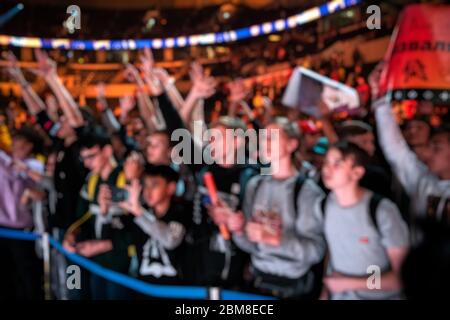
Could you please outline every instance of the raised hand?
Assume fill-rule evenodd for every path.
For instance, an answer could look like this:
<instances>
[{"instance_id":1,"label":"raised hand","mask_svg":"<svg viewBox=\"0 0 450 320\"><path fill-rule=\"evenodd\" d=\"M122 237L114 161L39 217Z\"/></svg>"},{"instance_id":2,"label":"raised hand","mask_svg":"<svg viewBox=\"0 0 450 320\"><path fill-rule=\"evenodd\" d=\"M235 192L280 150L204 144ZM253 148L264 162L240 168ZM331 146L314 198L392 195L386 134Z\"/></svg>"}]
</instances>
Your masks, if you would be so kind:
<instances>
[{"instance_id":1,"label":"raised hand","mask_svg":"<svg viewBox=\"0 0 450 320\"><path fill-rule=\"evenodd\" d=\"M10 76L17 82L22 86L23 86L27 84L27 82L18 64L17 58L15 56L11 51L7 51L2 53L2 57L8 62L7 70Z\"/></svg>"},{"instance_id":2,"label":"raised hand","mask_svg":"<svg viewBox=\"0 0 450 320\"><path fill-rule=\"evenodd\" d=\"M121 110L122 113L127 114L133 109L136 103L135 99L133 96L129 95L122 96L124 97L119 98L119 102Z\"/></svg>"},{"instance_id":3,"label":"raised hand","mask_svg":"<svg viewBox=\"0 0 450 320\"><path fill-rule=\"evenodd\" d=\"M135 83L140 89L142 89L146 86L145 85L143 81L137 68L133 65L127 62L126 67L124 72L126 79L127 77L128 81Z\"/></svg>"},{"instance_id":4,"label":"raised hand","mask_svg":"<svg viewBox=\"0 0 450 320\"><path fill-rule=\"evenodd\" d=\"M102 112L107 108L107 104L105 94L105 85L103 82L99 82L96 86L97 100L97 107L98 111Z\"/></svg>"},{"instance_id":5,"label":"raised hand","mask_svg":"<svg viewBox=\"0 0 450 320\"><path fill-rule=\"evenodd\" d=\"M151 94L156 96L161 94L164 90L163 82L160 80L165 78L164 70L160 68L155 68L155 64L152 52L149 48L145 48L139 57L141 62L140 69L144 76L144 79L151 92Z\"/></svg>"},{"instance_id":6,"label":"raised hand","mask_svg":"<svg viewBox=\"0 0 450 320\"><path fill-rule=\"evenodd\" d=\"M144 48L144 49L139 56L140 60L142 64L141 67L141 71L146 72L152 72L153 69L155 64L154 59L152 52L149 48Z\"/></svg>"},{"instance_id":7,"label":"raised hand","mask_svg":"<svg viewBox=\"0 0 450 320\"><path fill-rule=\"evenodd\" d=\"M228 86L230 93L228 97L230 103L239 103L244 100L245 100L249 93L249 91L244 82L242 79L238 79L228 84Z\"/></svg>"},{"instance_id":8,"label":"raised hand","mask_svg":"<svg viewBox=\"0 0 450 320\"><path fill-rule=\"evenodd\" d=\"M190 75L193 86L191 91L194 96L199 99L204 99L208 98L214 94L216 90L215 89L217 85L216 81L213 77L204 75L203 69L199 63L195 62L191 65Z\"/></svg>"},{"instance_id":9,"label":"raised hand","mask_svg":"<svg viewBox=\"0 0 450 320\"><path fill-rule=\"evenodd\" d=\"M38 67L36 70L32 70L33 72L39 76L46 77L52 76L57 74L57 66L56 62L51 59L46 52L39 49L35 49L35 55L38 63Z\"/></svg>"},{"instance_id":10,"label":"raised hand","mask_svg":"<svg viewBox=\"0 0 450 320\"><path fill-rule=\"evenodd\" d=\"M132 181L130 185L126 186L125 187L128 193L128 197L127 201L121 202L119 203L119 207L132 214L136 216L139 216L143 214L143 209L140 203L140 196L142 189L140 182L136 179Z\"/></svg>"},{"instance_id":11,"label":"raised hand","mask_svg":"<svg viewBox=\"0 0 450 320\"><path fill-rule=\"evenodd\" d=\"M104 99L105 97L105 83L103 82L99 82L96 86L96 90L97 98L100 99Z\"/></svg>"},{"instance_id":12,"label":"raised hand","mask_svg":"<svg viewBox=\"0 0 450 320\"><path fill-rule=\"evenodd\" d=\"M385 66L385 62L381 60L376 66L369 76L368 80L371 91L372 100L373 100L377 99L380 95L380 90L379 86L380 84L381 75Z\"/></svg>"}]
</instances>

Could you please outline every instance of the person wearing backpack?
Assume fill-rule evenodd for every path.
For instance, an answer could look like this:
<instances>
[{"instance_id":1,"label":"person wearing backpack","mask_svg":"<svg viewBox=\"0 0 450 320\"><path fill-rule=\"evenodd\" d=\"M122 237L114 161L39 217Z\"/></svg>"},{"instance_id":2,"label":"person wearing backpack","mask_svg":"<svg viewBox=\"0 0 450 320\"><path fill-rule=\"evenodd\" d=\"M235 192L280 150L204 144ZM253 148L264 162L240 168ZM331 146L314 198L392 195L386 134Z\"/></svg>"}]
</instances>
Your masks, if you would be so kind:
<instances>
[{"instance_id":1,"label":"person wearing backpack","mask_svg":"<svg viewBox=\"0 0 450 320\"><path fill-rule=\"evenodd\" d=\"M68 229L64 237L63 246L67 251L78 254L110 270L126 274L129 270L130 260L129 247L131 243L130 235L126 227L130 222L130 216L119 207L110 203L116 201L112 195L112 188L118 191L125 187L127 178L122 166L115 161L110 140L103 130L97 128L93 128L81 141L81 150L80 155L84 165L91 172L86 176L86 181L81 190L77 208L77 218ZM129 299L128 289L82 268L81 285L81 290L70 290L69 299L91 299L95 300L122 299Z\"/></svg>"},{"instance_id":2,"label":"person wearing backpack","mask_svg":"<svg viewBox=\"0 0 450 320\"><path fill-rule=\"evenodd\" d=\"M258 175L250 179L246 188L243 207L243 212L233 212L228 208L223 207L214 213L218 216L223 215L229 229L233 234L233 239L237 246L251 255L252 283L259 293L287 299L312 299L315 287L314 273L312 267L322 260L325 250L325 242L321 235L320 225L314 220L313 211L314 202L324 195L322 191L313 181L298 173L293 164L292 156L298 146L298 130L285 118L278 117L266 127L268 139L267 143L262 144L262 153L271 163L273 170L270 175ZM277 132L279 139L272 141L272 130Z\"/></svg>"},{"instance_id":3,"label":"person wearing backpack","mask_svg":"<svg viewBox=\"0 0 450 320\"><path fill-rule=\"evenodd\" d=\"M331 190L328 196L317 202L315 213L318 220L322 219L324 235L328 246L328 269L323 281L329 294L329 298L334 300L349 299L401 299L401 284L399 276L400 269L409 247L409 234L407 226L394 203L389 200L361 187L359 183L365 172L365 166L368 161L368 154L362 149L349 141L341 141L331 146L327 153L322 171L322 176L325 186Z\"/></svg>"}]
</instances>

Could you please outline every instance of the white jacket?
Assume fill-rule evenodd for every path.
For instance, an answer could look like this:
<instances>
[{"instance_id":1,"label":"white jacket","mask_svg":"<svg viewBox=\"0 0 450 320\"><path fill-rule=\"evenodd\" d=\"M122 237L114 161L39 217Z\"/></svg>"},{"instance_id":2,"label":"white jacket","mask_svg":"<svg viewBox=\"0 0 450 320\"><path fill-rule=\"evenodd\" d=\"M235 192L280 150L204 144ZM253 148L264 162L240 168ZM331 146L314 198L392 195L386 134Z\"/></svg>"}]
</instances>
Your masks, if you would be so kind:
<instances>
[{"instance_id":1,"label":"white jacket","mask_svg":"<svg viewBox=\"0 0 450 320\"><path fill-rule=\"evenodd\" d=\"M446 201L450 196L450 180L440 180L437 176L430 172L426 165L419 160L415 154L409 147L404 139L399 127L396 122L392 113L390 101L385 97L383 97L373 103L377 124L378 136L380 144L384 154L392 169L410 197L411 199L411 212L417 217L423 217L426 215L427 203L427 197L432 196L441 197L436 214L437 218L441 218Z\"/></svg>"}]
</instances>

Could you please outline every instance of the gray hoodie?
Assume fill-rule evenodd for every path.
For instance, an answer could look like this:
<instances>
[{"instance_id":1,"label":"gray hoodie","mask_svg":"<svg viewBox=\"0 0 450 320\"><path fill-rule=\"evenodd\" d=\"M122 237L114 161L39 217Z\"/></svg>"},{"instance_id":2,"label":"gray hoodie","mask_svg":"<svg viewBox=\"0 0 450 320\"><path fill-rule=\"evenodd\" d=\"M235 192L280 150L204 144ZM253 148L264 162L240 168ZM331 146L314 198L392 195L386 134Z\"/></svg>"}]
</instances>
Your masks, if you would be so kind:
<instances>
[{"instance_id":1,"label":"gray hoodie","mask_svg":"<svg viewBox=\"0 0 450 320\"><path fill-rule=\"evenodd\" d=\"M269 176L255 176L247 184L243 208L247 220L259 209L272 209L281 215L282 223L282 239L279 247L251 242L245 235L233 236L235 243L243 250L251 254L251 259L253 267L262 272L286 278L296 279L306 274L312 265L317 263L323 258L326 246L322 234L322 225L315 217L313 213L314 205L318 198L323 197L323 192L313 181L308 179L304 182L296 199L297 203L298 213L294 213L294 186L298 176L291 177L285 180L276 180Z\"/></svg>"}]
</instances>

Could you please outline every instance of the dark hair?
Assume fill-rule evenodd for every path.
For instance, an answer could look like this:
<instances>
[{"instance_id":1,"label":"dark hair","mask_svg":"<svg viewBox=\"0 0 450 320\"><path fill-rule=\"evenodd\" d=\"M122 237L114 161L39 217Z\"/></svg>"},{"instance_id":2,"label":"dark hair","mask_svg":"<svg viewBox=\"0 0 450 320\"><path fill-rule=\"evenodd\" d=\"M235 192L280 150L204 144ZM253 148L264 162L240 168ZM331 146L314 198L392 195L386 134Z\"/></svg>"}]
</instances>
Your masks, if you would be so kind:
<instances>
[{"instance_id":1,"label":"dark hair","mask_svg":"<svg viewBox=\"0 0 450 320\"><path fill-rule=\"evenodd\" d=\"M372 127L368 124L364 122L356 120L349 120L351 121L346 121L340 125L341 126L337 129L337 133L339 137L339 138L344 140L347 139L352 136L360 135L368 133L373 131Z\"/></svg>"},{"instance_id":2,"label":"dark hair","mask_svg":"<svg viewBox=\"0 0 450 320\"><path fill-rule=\"evenodd\" d=\"M171 182L175 182L176 183L179 179L179 174L171 167L167 165L155 165L147 164L144 169L143 175L144 179L146 177L161 177L169 183Z\"/></svg>"},{"instance_id":3,"label":"dark hair","mask_svg":"<svg viewBox=\"0 0 450 320\"><path fill-rule=\"evenodd\" d=\"M98 127L90 127L80 134L79 141L80 147L89 149L98 146L102 148L107 145L111 145L111 140L107 133L102 128L97 126Z\"/></svg>"},{"instance_id":4,"label":"dark hair","mask_svg":"<svg viewBox=\"0 0 450 320\"><path fill-rule=\"evenodd\" d=\"M20 138L24 139L28 142L33 145L32 149L32 153L39 153L43 151L43 148L44 144L42 136L36 130L31 127L27 126L22 126L22 127L13 133L13 137L16 138Z\"/></svg>"},{"instance_id":5,"label":"dark hair","mask_svg":"<svg viewBox=\"0 0 450 320\"><path fill-rule=\"evenodd\" d=\"M416 114L411 118L404 122L406 126L411 123L416 121L417 122L421 122L425 123L428 127L432 127L430 125L430 120L429 116L426 115Z\"/></svg>"},{"instance_id":6,"label":"dark hair","mask_svg":"<svg viewBox=\"0 0 450 320\"><path fill-rule=\"evenodd\" d=\"M450 143L450 123L443 123L443 124L437 127L432 130L431 136L434 136L438 134L446 134L449 141Z\"/></svg>"},{"instance_id":7,"label":"dark hair","mask_svg":"<svg viewBox=\"0 0 450 320\"><path fill-rule=\"evenodd\" d=\"M88 107L82 107L84 108L79 108L81 115L83 119L86 123L86 125L91 126L93 126L97 123L96 122L92 109Z\"/></svg>"},{"instance_id":8,"label":"dark hair","mask_svg":"<svg viewBox=\"0 0 450 320\"><path fill-rule=\"evenodd\" d=\"M355 165L357 166L361 166L365 168L370 161L370 158L367 152L354 143L344 140L336 142L328 149L337 149L342 155L344 159L349 158L347 157L352 157Z\"/></svg>"}]
</instances>

